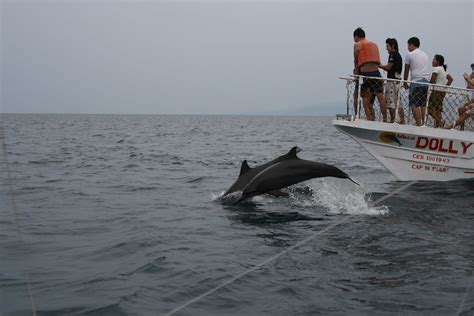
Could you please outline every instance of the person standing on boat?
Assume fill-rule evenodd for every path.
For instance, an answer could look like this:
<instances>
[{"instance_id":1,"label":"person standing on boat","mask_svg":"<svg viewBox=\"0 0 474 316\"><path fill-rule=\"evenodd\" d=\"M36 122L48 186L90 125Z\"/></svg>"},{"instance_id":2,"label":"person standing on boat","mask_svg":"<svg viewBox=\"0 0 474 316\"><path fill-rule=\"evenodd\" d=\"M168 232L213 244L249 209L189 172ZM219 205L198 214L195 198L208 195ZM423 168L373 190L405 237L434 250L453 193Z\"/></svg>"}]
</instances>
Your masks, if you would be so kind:
<instances>
[{"instance_id":1,"label":"person standing on boat","mask_svg":"<svg viewBox=\"0 0 474 316\"><path fill-rule=\"evenodd\" d=\"M404 81L408 80L409 73L411 73L411 79L412 83L409 85L405 81L404 86L406 88L410 88L409 93L409 105L415 118L416 125L420 126L424 124L424 119L426 112L426 104L428 92L428 86L427 84L431 78L428 55L420 49L420 40L416 37L411 37L407 42L409 52L406 54L405 60Z\"/></svg>"},{"instance_id":2,"label":"person standing on boat","mask_svg":"<svg viewBox=\"0 0 474 316\"><path fill-rule=\"evenodd\" d=\"M446 92L446 88L438 86L440 85L450 86L453 81L453 77L446 71L447 67L444 63L445 61L443 56L438 54L433 57L432 63L433 69L430 82L432 84L436 84L437 86L434 86L429 99L428 113L432 116L435 121L435 127L441 127L445 125L442 121L443 102Z\"/></svg>"},{"instance_id":3,"label":"person standing on boat","mask_svg":"<svg viewBox=\"0 0 474 316\"><path fill-rule=\"evenodd\" d=\"M385 44L386 42L386 49L389 54L388 63L384 65L379 65L379 67L387 72L387 79L393 79L400 80L403 66L402 58L398 50L398 41L394 38L387 38ZM399 94L399 82L387 80L385 87L385 98L387 103L387 107L390 115L390 121L392 124L395 120L395 116ZM400 124L405 124L405 119L404 114L403 107L399 107Z\"/></svg>"},{"instance_id":4,"label":"person standing on boat","mask_svg":"<svg viewBox=\"0 0 474 316\"><path fill-rule=\"evenodd\" d=\"M474 113L474 91L472 91L468 97L468 102L466 103L458 109L459 117L455 124L449 124L446 128L453 128L460 125L460 130L464 130L464 123L467 118L471 116L471 112ZM462 75L465 80L467 89L474 90L474 63L471 64L471 75L466 72Z\"/></svg>"},{"instance_id":5,"label":"person standing on boat","mask_svg":"<svg viewBox=\"0 0 474 316\"><path fill-rule=\"evenodd\" d=\"M471 74L468 74L466 71L463 75L463 79L464 78L466 82L466 86L469 90L470 89L474 90L474 63L472 63L471 66L471 70L472 70Z\"/></svg>"},{"instance_id":6,"label":"person standing on boat","mask_svg":"<svg viewBox=\"0 0 474 316\"><path fill-rule=\"evenodd\" d=\"M374 77L374 79L368 78L364 78L361 87L361 95L363 99L363 104L367 119L373 121L375 120L375 112L373 106L370 101L372 95L375 94L379 102L384 123L387 121L386 101L383 94L383 81L380 73L378 67L380 64L380 56L378 46L374 43L365 39L365 31L359 27L353 32L354 43L354 74L366 77Z\"/></svg>"}]
</instances>

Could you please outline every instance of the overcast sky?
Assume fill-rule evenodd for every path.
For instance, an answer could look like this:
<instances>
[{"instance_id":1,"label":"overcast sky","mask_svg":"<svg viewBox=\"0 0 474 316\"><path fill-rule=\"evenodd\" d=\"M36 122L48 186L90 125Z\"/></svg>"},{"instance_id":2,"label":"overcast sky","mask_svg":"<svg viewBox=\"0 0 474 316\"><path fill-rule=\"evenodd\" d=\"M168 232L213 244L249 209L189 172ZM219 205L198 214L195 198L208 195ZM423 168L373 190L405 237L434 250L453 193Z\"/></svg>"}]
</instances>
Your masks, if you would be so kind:
<instances>
[{"instance_id":1,"label":"overcast sky","mask_svg":"<svg viewBox=\"0 0 474 316\"><path fill-rule=\"evenodd\" d=\"M421 48L432 58L435 53L444 55L450 72L455 79L453 85L465 87L461 74L470 70L469 66L474 60L474 0L428 1L417 0L299 1L141 1L83 0L45 1L1 0L1 111L21 113L133 113L184 114L269 114L311 106L323 108L335 102L342 104L334 113L344 110L345 84L337 78L351 73L353 66L353 30L360 25L364 28L368 39L379 43L382 61L386 62L385 39L392 36L398 39L402 56L407 53L406 40L414 35L421 39Z\"/></svg>"}]
</instances>

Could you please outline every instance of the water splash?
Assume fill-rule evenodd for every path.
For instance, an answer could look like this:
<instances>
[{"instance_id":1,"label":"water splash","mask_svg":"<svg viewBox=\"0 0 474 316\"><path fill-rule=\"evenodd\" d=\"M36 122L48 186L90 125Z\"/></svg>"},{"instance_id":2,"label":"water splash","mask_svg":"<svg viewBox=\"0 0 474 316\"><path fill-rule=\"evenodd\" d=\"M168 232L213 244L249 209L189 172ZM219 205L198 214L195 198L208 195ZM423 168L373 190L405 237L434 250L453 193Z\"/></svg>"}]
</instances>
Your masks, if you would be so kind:
<instances>
[{"instance_id":1,"label":"water splash","mask_svg":"<svg viewBox=\"0 0 474 316\"><path fill-rule=\"evenodd\" d=\"M388 206L382 205L374 206L370 196L366 195L364 188L356 186L351 183L347 183L343 180L335 179L316 179L311 181L306 182L305 185L293 186L285 190L289 195L291 204L308 208L316 206L324 208L329 214L341 214L370 215L374 216L387 214L389 210ZM211 193L210 197L213 202L232 203L238 200L241 196L240 190L224 196L225 191L218 193ZM260 203L264 202L265 204L281 201L280 199L272 197L268 195L259 195L251 198L250 201Z\"/></svg>"},{"instance_id":2,"label":"water splash","mask_svg":"<svg viewBox=\"0 0 474 316\"><path fill-rule=\"evenodd\" d=\"M219 193L211 193L210 197L213 202L221 202L225 204L230 203L228 204L232 204L240 199L242 195L242 191L238 191L230 193L225 196L224 195L225 191L223 191ZM270 202L274 201L273 197L271 197L267 195L257 195L259 196L254 196L247 200L258 203L261 202Z\"/></svg>"},{"instance_id":3,"label":"water splash","mask_svg":"<svg viewBox=\"0 0 474 316\"><path fill-rule=\"evenodd\" d=\"M224 204L232 204L238 200L241 196L241 191L238 191L230 193L224 196L225 191L220 192L222 193L211 193L211 197L212 201L216 202L220 202Z\"/></svg>"},{"instance_id":4,"label":"water splash","mask_svg":"<svg viewBox=\"0 0 474 316\"><path fill-rule=\"evenodd\" d=\"M212 192L210 195L210 197L213 202L220 201L223 199L223 194L224 196L225 191L221 191L223 192L217 193Z\"/></svg>"},{"instance_id":5,"label":"water splash","mask_svg":"<svg viewBox=\"0 0 474 316\"><path fill-rule=\"evenodd\" d=\"M341 180L323 179L318 179L307 183L310 190L310 194L303 197L297 194L291 194L291 197L297 201L301 205L305 207L315 206L316 205L324 207L330 214L349 214L372 215L386 215L389 211L388 207L384 205L378 206L373 206L370 197L366 196L363 188L341 184Z\"/></svg>"}]
</instances>

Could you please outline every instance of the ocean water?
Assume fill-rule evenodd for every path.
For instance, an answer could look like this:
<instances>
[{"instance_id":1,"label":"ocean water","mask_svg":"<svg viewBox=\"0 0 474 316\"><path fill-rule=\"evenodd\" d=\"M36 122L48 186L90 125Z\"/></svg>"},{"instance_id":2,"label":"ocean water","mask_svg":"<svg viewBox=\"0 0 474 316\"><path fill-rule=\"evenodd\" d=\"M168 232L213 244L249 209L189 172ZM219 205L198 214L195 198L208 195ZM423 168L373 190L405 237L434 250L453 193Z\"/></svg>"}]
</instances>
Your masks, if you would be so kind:
<instances>
[{"instance_id":1,"label":"ocean water","mask_svg":"<svg viewBox=\"0 0 474 316\"><path fill-rule=\"evenodd\" d=\"M4 115L1 119L0 194L0 315L164 315L172 311L176 315L474 315L474 181L454 181L447 183L399 183L375 160L348 137L337 132L328 117L277 117L114 115ZM220 196L237 178L242 160L247 159L252 167L286 153L294 144L302 148L301 158L332 164L344 170L362 186L357 186L348 180L329 178L311 180L290 191L290 196L285 198L261 196L237 205L224 204Z\"/></svg>"}]
</instances>

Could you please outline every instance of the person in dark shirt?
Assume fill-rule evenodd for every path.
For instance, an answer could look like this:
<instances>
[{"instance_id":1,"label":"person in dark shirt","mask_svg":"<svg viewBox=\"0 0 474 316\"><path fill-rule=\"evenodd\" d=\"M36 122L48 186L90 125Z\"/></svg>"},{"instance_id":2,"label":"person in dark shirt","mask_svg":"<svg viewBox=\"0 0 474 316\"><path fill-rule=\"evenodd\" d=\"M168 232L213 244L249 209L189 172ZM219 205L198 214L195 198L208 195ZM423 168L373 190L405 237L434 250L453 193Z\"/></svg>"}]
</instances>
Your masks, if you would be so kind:
<instances>
[{"instance_id":1,"label":"person in dark shirt","mask_svg":"<svg viewBox=\"0 0 474 316\"><path fill-rule=\"evenodd\" d=\"M387 79L393 79L400 80L403 65L402 58L398 50L398 41L394 38L386 38L386 49L389 54L388 63L379 65L379 67L387 72ZM398 81L387 80L385 88L385 96L387 103L387 107L389 111L390 117L390 122L394 123L395 119L395 115L399 94L400 82ZM403 108L399 107L400 124L405 124L405 120Z\"/></svg>"}]
</instances>

